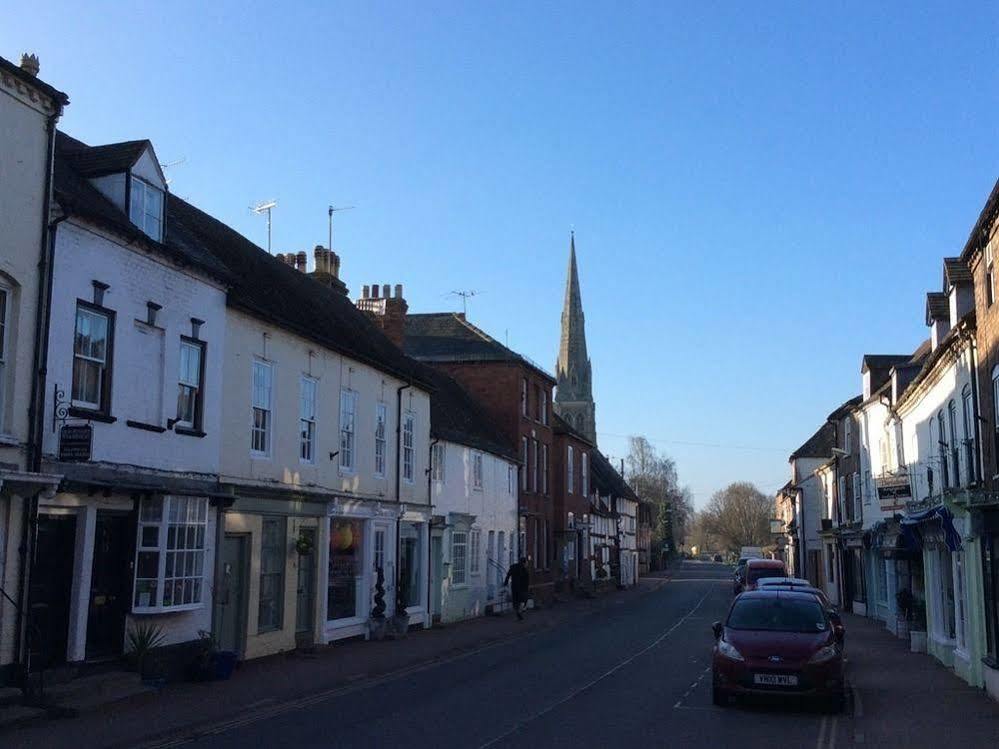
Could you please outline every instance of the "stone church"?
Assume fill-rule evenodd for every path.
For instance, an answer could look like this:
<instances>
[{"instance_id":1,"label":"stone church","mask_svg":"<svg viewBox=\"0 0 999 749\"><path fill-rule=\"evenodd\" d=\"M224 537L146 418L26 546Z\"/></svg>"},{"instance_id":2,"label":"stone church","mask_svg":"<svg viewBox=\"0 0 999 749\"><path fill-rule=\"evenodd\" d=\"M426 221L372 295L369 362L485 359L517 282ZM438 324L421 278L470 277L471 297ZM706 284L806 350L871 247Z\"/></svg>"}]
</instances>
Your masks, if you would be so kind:
<instances>
[{"instance_id":1,"label":"stone church","mask_svg":"<svg viewBox=\"0 0 999 749\"><path fill-rule=\"evenodd\" d=\"M560 346L556 368L557 390L554 402L554 409L566 422L596 445L595 406L592 394L591 362L588 356L585 335L585 323L578 276L573 233L570 239L569 262L561 324Z\"/></svg>"}]
</instances>

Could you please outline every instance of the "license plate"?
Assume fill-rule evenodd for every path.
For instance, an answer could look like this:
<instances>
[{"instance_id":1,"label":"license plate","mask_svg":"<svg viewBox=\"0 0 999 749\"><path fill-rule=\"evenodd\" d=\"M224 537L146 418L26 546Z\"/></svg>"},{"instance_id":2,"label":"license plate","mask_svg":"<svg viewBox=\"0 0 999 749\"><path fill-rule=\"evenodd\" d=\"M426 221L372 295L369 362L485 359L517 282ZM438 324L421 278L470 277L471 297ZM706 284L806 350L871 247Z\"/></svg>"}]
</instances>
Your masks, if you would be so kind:
<instances>
[{"instance_id":1,"label":"license plate","mask_svg":"<svg viewBox=\"0 0 999 749\"><path fill-rule=\"evenodd\" d=\"M771 686L798 686L798 678L796 675L774 674L754 674L754 683L758 685Z\"/></svg>"}]
</instances>

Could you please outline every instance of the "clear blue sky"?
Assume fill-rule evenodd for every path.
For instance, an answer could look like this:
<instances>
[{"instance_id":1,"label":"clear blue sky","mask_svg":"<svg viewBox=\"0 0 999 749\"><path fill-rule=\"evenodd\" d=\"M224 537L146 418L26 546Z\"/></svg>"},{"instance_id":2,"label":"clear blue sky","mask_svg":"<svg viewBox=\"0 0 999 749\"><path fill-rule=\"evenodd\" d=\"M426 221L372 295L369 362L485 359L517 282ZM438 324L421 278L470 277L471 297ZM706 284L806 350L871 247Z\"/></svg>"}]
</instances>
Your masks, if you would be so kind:
<instances>
[{"instance_id":1,"label":"clear blue sky","mask_svg":"<svg viewBox=\"0 0 999 749\"><path fill-rule=\"evenodd\" d=\"M876 4L743 4L419 3L337 5L286 3L144 3L142 8L58 0L6 16L0 30L0 54L14 60L26 49L40 54L43 78L71 95L63 129L91 144L149 137L163 162L185 161L169 169L171 189L264 245L265 221L246 210L254 202L275 197L274 251L298 251L325 242L328 203L359 206L341 217L334 241L353 295L366 283L403 283L414 312L461 308L449 291L474 288L470 319L552 370L557 348L569 229L575 226L602 449L621 457L628 434L645 434L672 456L699 504L731 480L747 479L770 492L786 480L786 458L840 402L859 391L863 352L909 352L922 339L924 293L940 285L941 257L959 252L999 171L998 6L994 3Z\"/></svg>"}]
</instances>

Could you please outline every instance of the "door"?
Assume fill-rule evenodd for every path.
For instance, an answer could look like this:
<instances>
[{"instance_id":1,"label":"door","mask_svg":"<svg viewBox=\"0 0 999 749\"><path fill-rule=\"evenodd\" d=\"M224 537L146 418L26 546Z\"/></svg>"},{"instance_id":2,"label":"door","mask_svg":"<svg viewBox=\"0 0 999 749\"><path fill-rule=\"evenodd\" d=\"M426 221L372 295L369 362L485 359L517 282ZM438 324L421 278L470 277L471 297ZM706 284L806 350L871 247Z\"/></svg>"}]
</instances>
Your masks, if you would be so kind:
<instances>
[{"instance_id":1,"label":"door","mask_svg":"<svg viewBox=\"0 0 999 749\"><path fill-rule=\"evenodd\" d=\"M98 510L95 528L93 563L87 625L86 656L88 660L117 656L123 654L126 617L130 607L132 571L134 564L132 539L134 535L132 518L126 513Z\"/></svg>"},{"instance_id":2,"label":"door","mask_svg":"<svg viewBox=\"0 0 999 749\"><path fill-rule=\"evenodd\" d=\"M435 533L431 537L431 554L432 564L431 597L432 617L435 622L441 619L442 598L443 572L442 541L442 535Z\"/></svg>"},{"instance_id":3,"label":"door","mask_svg":"<svg viewBox=\"0 0 999 749\"><path fill-rule=\"evenodd\" d=\"M35 562L29 586L30 623L28 633L32 669L39 670L66 662L76 535L76 517L72 515L55 515L41 514L38 518Z\"/></svg>"},{"instance_id":4,"label":"door","mask_svg":"<svg viewBox=\"0 0 999 749\"><path fill-rule=\"evenodd\" d=\"M216 601L219 608L218 617L218 638L221 649L243 654L246 613L246 593L249 534L225 534L222 546L220 583L217 593Z\"/></svg>"},{"instance_id":5,"label":"door","mask_svg":"<svg viewBox=\"0 0 999 749\"><path fill-rule=\"evenodd\" d=\"M389 542L393 536L393 524L382 521L375 521L373 525L373 557L370 577L371 609L376 606L379 594L376 588L379 567L382 571L384 592L382 596L386 614L394 613L396 582L394 557L395 545ZM368 612L359 612L358 615L363 615Z\"/></svg>"},{"instance_id":6,"label":"door","mask_svg":"<svg viewBox=\"0 0 999 749\"><path fill-rule=\"evenodd\" d=\"M316 593L315 587L316 575L316 560L314 551L316 546L316 528L301 528L299 532L301 537L308 542L308 547L313 550L306 554L298 553L297 592L296 619L296 640L299 645L305 645L312 644L312 635L314 627L314 604Z\"/></svg>"}]
</instances>

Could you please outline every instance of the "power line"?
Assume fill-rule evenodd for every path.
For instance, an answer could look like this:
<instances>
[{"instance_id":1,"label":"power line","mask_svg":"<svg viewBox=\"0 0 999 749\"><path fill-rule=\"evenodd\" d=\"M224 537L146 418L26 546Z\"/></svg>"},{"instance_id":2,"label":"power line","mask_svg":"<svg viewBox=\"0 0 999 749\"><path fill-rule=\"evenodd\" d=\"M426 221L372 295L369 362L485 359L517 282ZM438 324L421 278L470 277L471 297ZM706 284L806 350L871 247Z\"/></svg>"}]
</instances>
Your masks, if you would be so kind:
<instances>
[{"instance_id":1,"label":"power line","mask_svg":"<svg viewBox=\"0 0 999 749\"><path fill-rule=\"evenodd\" d=\"M792 451L785 448L744 445L676 440L661 438L648 437L644 435L628 435L603 432L597 433L602 436L630 439L631 437L641 436L653 443L660 443L680 445L685 446L740 450L772 452L781 452L789 455Z\"/></svg>"}]
</instances>

